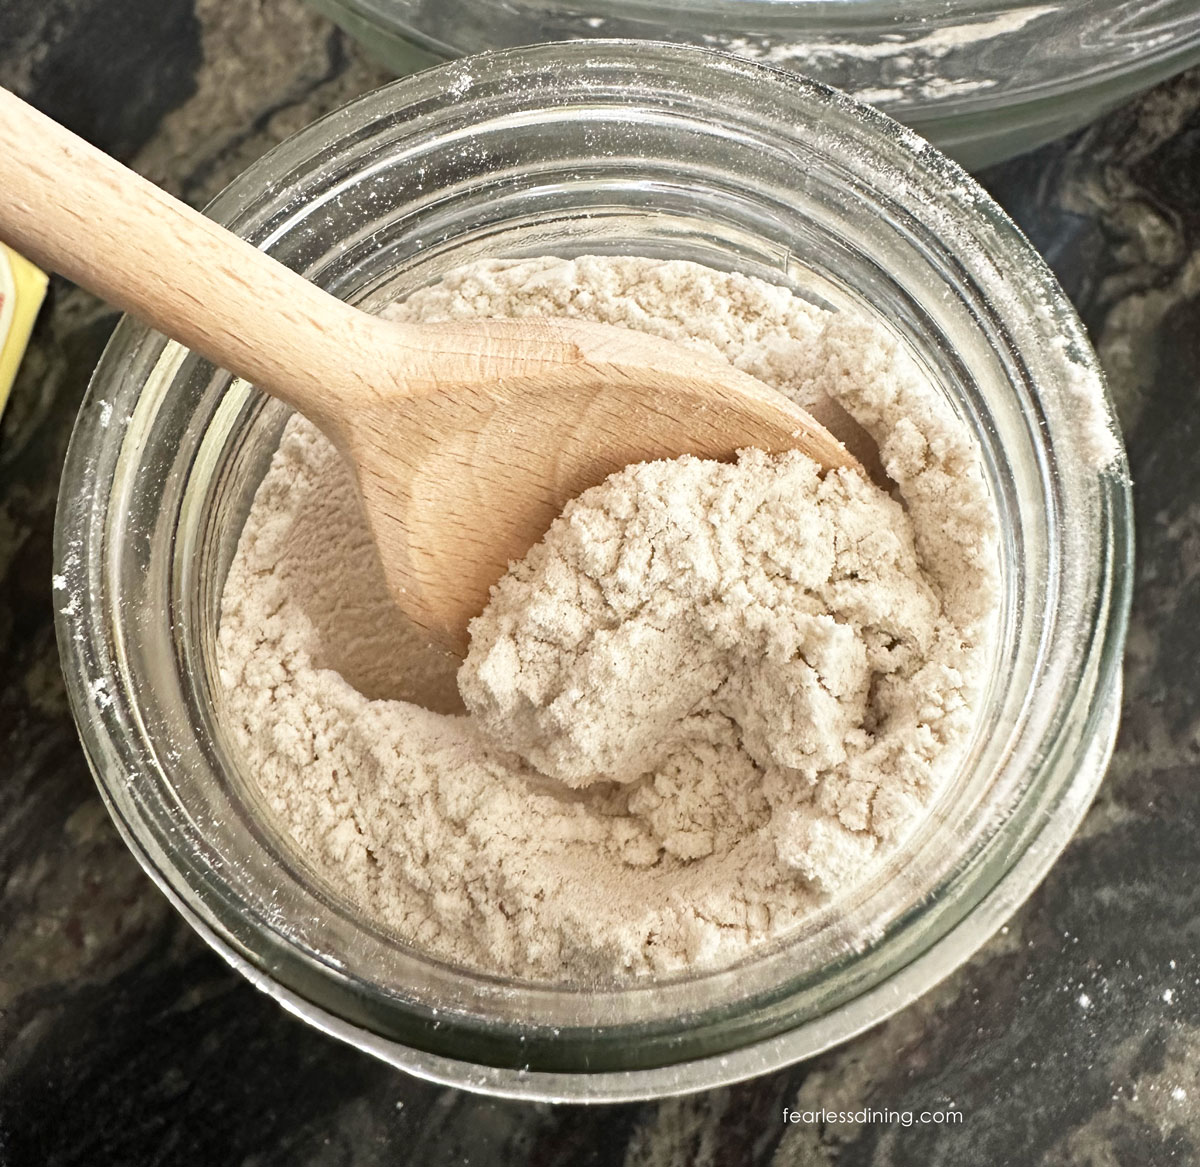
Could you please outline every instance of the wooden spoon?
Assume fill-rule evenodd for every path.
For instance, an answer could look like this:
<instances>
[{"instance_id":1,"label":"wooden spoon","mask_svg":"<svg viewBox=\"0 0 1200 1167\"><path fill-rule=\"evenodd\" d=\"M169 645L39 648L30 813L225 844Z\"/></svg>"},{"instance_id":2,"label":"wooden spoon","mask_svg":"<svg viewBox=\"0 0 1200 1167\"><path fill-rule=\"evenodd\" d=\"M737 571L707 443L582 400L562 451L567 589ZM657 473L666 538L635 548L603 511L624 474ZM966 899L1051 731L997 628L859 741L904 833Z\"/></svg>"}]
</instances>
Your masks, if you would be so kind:
<instances>
[{"instance_id":1,"label":"wooden spoon","mask_svg":"<svg viewBox=\"0 0 1200 1167\"><path fill-rule=\"evenodd\" d=\"M567 500L629 463L683 455L728 459L740 448L801 449L827 468L859 466L829 432L786 398L725 363L633 331L568 319L478 320L432 325L401 324L372 317L334 298L0 89L0 237L46 268L57 271L291 406L315 422L352 463L389 586L402 610L450 648L465 650L468 621L483 609L491 585L542 536Z\"/></svg>"}]
</instances>

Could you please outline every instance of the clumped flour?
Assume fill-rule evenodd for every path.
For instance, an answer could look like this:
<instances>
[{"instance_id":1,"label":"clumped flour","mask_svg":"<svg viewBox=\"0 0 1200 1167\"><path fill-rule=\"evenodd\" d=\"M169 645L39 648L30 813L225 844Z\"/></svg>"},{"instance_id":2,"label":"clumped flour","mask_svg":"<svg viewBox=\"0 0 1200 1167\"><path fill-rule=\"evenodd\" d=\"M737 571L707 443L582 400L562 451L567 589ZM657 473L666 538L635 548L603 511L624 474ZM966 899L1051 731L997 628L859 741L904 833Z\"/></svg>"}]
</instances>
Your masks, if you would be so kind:
<instances>
[{"instance_id":1,"label":"clumped flour","mask_svg":"<svg viewBox=\"0 0 1200 1167\"><path fill-rule=\"evenodd\" d=\"M646 330L722 356L827 417L844 410L877 441L894 498L851 472L821 473L805 456L744 452L735 466L687 459L629 467L570 503L546 537L496 588L460 672L428 648L390 601L345 466L309 422L293 418L254 502L225 589L218 650L227 721L268 810L313 870L373 921L430 954L481 970L527 978L588 981L725 962L786 931L853 882L901 839L961 759L987 660L997 594L996 521L971 440L937 393L888 335L847 313L829 313L762 281L679 262L598 257L482 263L460 271L388 310L403 320L565 314Z\"/></svg>"}]
</instances>

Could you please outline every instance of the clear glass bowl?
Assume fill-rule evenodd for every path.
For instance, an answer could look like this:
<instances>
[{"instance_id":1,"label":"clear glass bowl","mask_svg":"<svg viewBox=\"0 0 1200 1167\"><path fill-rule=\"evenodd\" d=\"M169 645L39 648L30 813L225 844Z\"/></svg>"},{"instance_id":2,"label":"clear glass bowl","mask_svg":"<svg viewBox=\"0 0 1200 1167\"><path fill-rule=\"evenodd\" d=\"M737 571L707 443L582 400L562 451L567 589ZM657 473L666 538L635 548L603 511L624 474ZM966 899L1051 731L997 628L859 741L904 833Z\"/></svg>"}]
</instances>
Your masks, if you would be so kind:
<instances>
[{"instance_id":1,"label":"clear glass bowl","mask_svg":"<svg viewBox=\"0 0 1200 1167\"><path fill-rule=\"evenodd\" d=\"M867 884L732 968L587 991L486 977L433 960L374 929L317 881L270 825L223 729L214 651L221 590L243 520L288 416L286 408L132 321L122 321L102 359L81 412L64 471L56 535L58 630L69 693L90 765L124 838L175 905L235 967L297 1014L366 1050L428 1078L498 1094L547 1099L608 1100L671 1094L737 1080L806 1057L875 1023L945 976L985 940L1031 890L1077 825L1102 775L1115 731L1130 573L1130 495L1122 462L1100 473L1080 450L1076 394L1104 392L1078 320L1049 271L1008 219L963 172L893 121L828 89L720 54L633 42L542 46L453 63L370 94L297 134L245 172L209 208L213 217L334 293L373 309L476 257L609 252L684 258L759 275L826 303L871 313L910 347L978 440L1002 525L1003 602L995 664L963 770L907 844Z\"/></svg>"},{"instance_id":2,"label":"clear glass bowl","mask_svg":"<svg viewBox=\"0 0 1200 1167\"><path fill-rule=\"evenodd\" d=\"M1200 59L1200 6L1193 0L882 0L505 0L310 0L401 74L436 59L501 47L589 37L651 39L723 49L800 72L876 104L970 168L979 167L1029 149L1079 127L1128 96Z\"/></svg>"}]
</instances>

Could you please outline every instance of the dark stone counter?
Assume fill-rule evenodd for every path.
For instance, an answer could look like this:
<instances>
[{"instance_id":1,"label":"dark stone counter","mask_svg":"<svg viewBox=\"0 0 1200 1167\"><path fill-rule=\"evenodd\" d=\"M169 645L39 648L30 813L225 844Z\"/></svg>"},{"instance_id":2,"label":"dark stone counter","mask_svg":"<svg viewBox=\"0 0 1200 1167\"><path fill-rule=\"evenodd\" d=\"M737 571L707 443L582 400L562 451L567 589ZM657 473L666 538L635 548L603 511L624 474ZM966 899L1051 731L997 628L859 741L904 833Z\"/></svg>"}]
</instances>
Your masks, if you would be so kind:
<instances>
[{"instance_id":1,"label":"dark stone counter","mask_svg":"<svg viewBox=\"0 0 1200 1167\"><path fill-rule=\"evenodd\" d=\"M984 181L1048 257L1089 326L1120 407L1137 488L1138 564L1119 752L1083 829L1026 907L967 967L903 1013L826 1056L752 1083L660 1104L591 1109L501 1103L423 1084L309 1030L226 968L175 915L121 844L92 784L65 704L52 628L50 545L57 479L74 411L116 315L86 295L56 280L0 429L0 927L0 1167L112 1164L283 1167L395 1164L663 1165L984 1165L1128 1167L1200 1163L1200 621L1200 70L1165 84L1076 136L985 173ZM200 205L265 149L318 115L388 78L327 22L290 0L8 0L0 5L0 80L182 197ZM961 1125L784 1125L782 1109L961 1110Z\"/></svg>"}]
</instances>

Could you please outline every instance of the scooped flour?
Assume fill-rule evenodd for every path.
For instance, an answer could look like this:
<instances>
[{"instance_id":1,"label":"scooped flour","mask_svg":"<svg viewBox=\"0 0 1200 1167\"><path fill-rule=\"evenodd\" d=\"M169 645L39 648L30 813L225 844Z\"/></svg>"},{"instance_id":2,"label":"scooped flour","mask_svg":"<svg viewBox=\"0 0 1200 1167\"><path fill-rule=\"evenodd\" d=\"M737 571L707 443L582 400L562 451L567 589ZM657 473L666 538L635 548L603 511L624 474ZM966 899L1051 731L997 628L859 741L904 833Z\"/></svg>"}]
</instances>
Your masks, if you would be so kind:
<instances>
[{"instance_id":1,"label":"scooped flour","mask_svg":"<svg viewBox=\"0 0 1200 1167\"><path fill-rule=\"evenodd\" d=\"M848 471L823 474L806 456L743 452L735 466L689 459L630 467L572 501L547 535L500 583L473 633L455 692L453 663L431 650L391 603L345 466L309 422L293 418L252 507L225 587L218 651L227 723L270 813L317 875L378 925L431 954L484 971L530 978L588 980L725 962L786 931L864 874L907 833L957 765L969 737L997 602L996 520L969 434L907 356L882 330L757 280L675 261L595 257L482 263L460 271L388 310L402 320L564 314L642 329L721 355L827 418L843 409L875 439L897 498Z\"/></svg>"}]
</instances>

